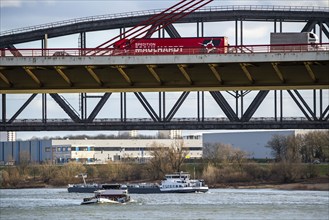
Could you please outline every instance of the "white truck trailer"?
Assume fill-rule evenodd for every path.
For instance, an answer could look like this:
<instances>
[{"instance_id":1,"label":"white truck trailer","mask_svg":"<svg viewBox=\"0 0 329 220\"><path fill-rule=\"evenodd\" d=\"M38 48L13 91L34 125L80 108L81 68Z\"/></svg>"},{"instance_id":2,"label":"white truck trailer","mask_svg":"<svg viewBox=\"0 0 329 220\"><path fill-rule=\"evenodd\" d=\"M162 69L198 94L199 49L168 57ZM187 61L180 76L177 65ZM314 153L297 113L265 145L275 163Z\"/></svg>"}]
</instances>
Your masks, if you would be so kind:
<instances>
[{"instance_id":1,"label":"white truck trailer","mask_svg":"<svg viewBox=\"0 0 329 220\"><path fill-rule=\"evenodd\" d=\"M287 32L285 33L271 33L270 37L271 51L271 52L298 51L306 51L315 50L317 46L318 42L318 37L316 34L309 32Z\"/></svg>"}]
</instances>

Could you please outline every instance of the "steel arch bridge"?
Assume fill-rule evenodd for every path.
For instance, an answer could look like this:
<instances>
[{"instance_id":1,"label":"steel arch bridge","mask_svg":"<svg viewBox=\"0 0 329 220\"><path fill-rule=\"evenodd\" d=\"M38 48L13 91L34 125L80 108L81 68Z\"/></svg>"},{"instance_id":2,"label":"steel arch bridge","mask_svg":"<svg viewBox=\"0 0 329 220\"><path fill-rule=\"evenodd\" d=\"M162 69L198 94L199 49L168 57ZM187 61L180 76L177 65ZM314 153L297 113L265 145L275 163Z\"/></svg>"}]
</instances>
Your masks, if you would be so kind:
<instances>
[{"instance_id":1,"label":"steel arch bridge","mask_svg":"<svg viewBox=\"0 0 329 220\"><path fill-rule=\"evenodd\" d=\"M282 32L282 23L287 22L299 22L305 24L301 31L306 32L310 32L317 26L320 31L320 42L323 34L329 39L329 8L323 7L317 7L269 6L214 6L212 7L205 7L196 11L177 21L174 23L194 23L198 24L198 35L202 35L203 29L203 23L208 22L212 22L235 21L236 38L235 45L243 44L243 25L239 26L238 23L242 23L246 21L269 22L273 22L274 26L274 32ZM95 16L74 19L51 23L28 27L5 31L0 33L0 48L9 47L9 48L15 44L24 43L39 40L44 40L46 34L48 38L51 38L80 33L85 39L85 33L95 31L115 29L122 29L136 25L164 10L148 10L143 11ZM170 37L180 37L180 35L173 25L168 25L165 29ZM238 33L240 33L240 43L238 40ZM85 43L84 40L81 40L82 47Z\"/></svg>"},{"instance_id":2,"label":"steel arch bridge","mask_svg":"<svg viewBox=\"0 0 329 220\"><path fill-rule=\"evenodd\" d=\"M128 130L132 129L145 130L178 129L269 129L307 128L329 129L329 105L327 100L329 81L327 71L329 64L329 56L327 50L310 53L294 53L298 55L285 53L282 61L282 53L270 60L261 60L262 54L238 54L240 58L234 61L218 62L220 56L210 58L201 64L196 61L188 63L186 55L177 63L173 62L178 56L171 57L168 64L159 64L161 57L151 63L146 62L150 57L131 65L123 57L121 62L108 65L94 63L101 62L102 57L81 57L81 49L76 56L51 58L54 62L44 63L46 47L47 38L59 37L75 33L80 33L80 48L86 48L86 32L114 29L123 30L144 20L161 11L156 10L139 12L82 18L2 32L0 36L0 48L8 48L3 50L0 59L2 118L0 131L70 130ZM274 32L281 32L283 22L300 22L305 24L301 31L313 31L318 28L321 43L325 37L329 38L329 9L312 7L248 6L227 6L223 7L208 7L197 11L176 22L179 23L197 23L197 36L204 36L204 22L235 21L235 42L237 49L243 46L243 21L273 22ZM18 52L24 55L24 50L15 49L15 44L30 42L41 39L42 48L34 50L36 55L19 57L5 56L6 52ZM128 107L127 92L132 92L145 111L148 118L131 118L127 115ZM36 119L20 118L21 113L32 103L38 93L42 93L41 117ZM97 117L105 105L110 104L114 92L120 92L119 117L113 119L110 114L102 118ZM174 117L194 90L196 91L195 110L196 114L182 118ZM11 93L34 93L20 106L16 107L16 111L8 110L7 100ZM67 119L48 118L47 97L51 97L63 111L68 115ZM303 117L284 117L284 94L288 95L295 104ZM152 86L135 88L134 70L141 72L141 67L146 74L151 75ZM206 117L207 107L205 93L212 97L223 117ZM273 99L272 113L263 118L255 117L255 113L270 95ZM110 75L122 85L115 88L106 85L106 81L101 73L102 69L114 69L120 73ZM79 92L79 111L75 110L76 106L66 100L64 96L56 93ZM168 107L167 91L181 91L173 105ZM181 37L172 23L164 29L170 37ZM79 85L77 73L88 72L85 84ZM156 92L157 103L152 105L145 92ZM72 66L67 64L76 59L95 59L90 63L76 63ZM309 102L298 89L308 89L312 94ZM246 106L243 100L251 93L256 94ZM265 71L270 77L267 81L258 77ZM62 83L59 87L46 87L54 83ZM227 98L227 93L236 101L232 104ZM104 92L103 94L91 95L85 92ZM90 106L89 101L97 99L95 106ZM198 72L205 72L209 75L198 76ZM180 81L172 86L169 81ZM303 77L293 72L303 72ZM88 85L87 81L93 81L93 86ZM193 57L199 60L203 55ZM143 80L150 77L139 76ZM46 72L49 77L42 77ZM159 32L159 37L165 34ZM256 71L257 67L264 68Z\"/></svg>"}]
</instances>

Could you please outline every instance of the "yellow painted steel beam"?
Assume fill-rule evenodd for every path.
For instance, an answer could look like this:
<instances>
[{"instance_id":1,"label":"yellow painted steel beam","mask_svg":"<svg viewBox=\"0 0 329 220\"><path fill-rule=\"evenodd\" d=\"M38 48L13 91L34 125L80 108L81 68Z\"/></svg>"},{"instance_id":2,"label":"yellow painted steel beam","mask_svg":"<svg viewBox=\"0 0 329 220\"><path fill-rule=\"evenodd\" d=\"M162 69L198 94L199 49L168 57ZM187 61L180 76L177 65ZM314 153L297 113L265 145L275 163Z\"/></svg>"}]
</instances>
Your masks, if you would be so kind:
<instances>
[{"instance_id":1,"label":"yellow painted steel beam","mask_svg":"<svg viewBox=\"0 0 329 220\"><path fill-rule=\"evenodd\" d=\"M162 82L159 76L154 69L158 66L155 65L146 65L146 67L147 67L149 71L153 76L159 83L160 84L162 84Z\"/></svg>"},{"instance_id":2,"label":"yellow painted steel beam","mask_svg":"<svg viewBox=\"0 0 329 220\"><path fill-rule=\"evenodd\" d=\"M89 73L100 86L103 86L104 83L102 82L93 69L93 67L91 66L85 66L86 69Z\"/></svg>"},{"instance_id":3,"label":"yellow painted steel beam","mask_svg":"<svg viewBox=\"0 0 329 220\"><path fill-rule=\"evenodd\" d=\"M248 69L247 68L248 64L244 63L240 63L240 66L243 71L247 77L250 82L253 83L254 83L254 81Z\"/></svg>"},{"instance_id":4,"label":"yellow painted steel beam","mask_svg":"<svg viewBox=\"0 0 329 220\"><path fill-rule=\"evenodd\" d=\"M221 85L223 82L219 72L218 71L216 67L218 67L218 65L216 64L208 64L208 65L212 72L219 82Z\"/></svg>"},{"instance_id":5,"label":"yellow painted steel beam","mask_svg":"<svg viewBox=\"0 0 329 220\"><path fill-rule=\"evenodd\" d=\"M314 83L315 82L317 81L317 79L311 67L310 66L311 62L304 62L304 65L307 70L307 72L308 72L310 76Z\"/></svg>"},{"instance_id":6,"label":"yellow painted steel beam","mask_svg":"<svg viewBox=\"0 0 329 220\"><path fill-rule=\"evenodd\" d=\"M37 76L33 73L31 69L32 69L34 68L27 67L23 67L23 68L28 75L39 85L40 88L42 85L41 81L37 78Z\"/></svg>"},{"instance_id":7,"label":"yellow painted steel beam","mask_svg":"<svg viewBox=\"0 0 329 220\"><path fill-rule=\"evenodd\" d=\"M71 88L73 85L73 83L71 81L63 71L62 72L63 67L57 66L55 66L55 70L56 70L58 74L59 72L59 74L70 86Z\"/></svg>"},{"instance_id":8,"label":"yellow painted steel beam","mask_svg":"<svg viewBox=\"0 0 329 220\"><path fill-rule=\"evenodd\" d=\"M177 65L179 69L184 76L190 84L193 84L193 82L190 77L186 70L185 69L186 65Z\"/></svg>"},{"instance_id":9,"label":"yellow painted steel beam","mask_svg":"<svg viewBox=\"0 0 329 220\"><path fill-rule=\"evenodd\" d=\"M123 68L125 68L125 66L116 66L117 69L120 73L130 85L134 85L133 84L130 78L124 70Z\"/></svg>"},{"instance_id":10,"label":"yellow painted steel beam","mask_svg":"<svg viewBox=\"0 0 329 220\"><path fill-rule=\"evenodd\" d=\"M247 86L227 86L224 84L226 86L218 86L218 85L210 87L179 87L171 88L173 87L149 88L132 88L134 87L126 88L128 87L122 88L109 88L101 87L97 88L90 89L92 88L75 88L73 87L69 89L57 89L52 88L48 89L43 87L41 88L22 89L18 90L14 90L10 88L0 88L0 94L13 94L36 93L40 93L38 94L45 93L91 93L114 92L171 92L194 91L221 91L238 90L236 91L245 90L289 90L296 89L307 90L312 89L310 90L317 89L328 89L328 85L307 85L291 86L287 85L283 87L282 85L271 86L267 85L263 86L251 86L253 87Z\"/></svg>"},{"instance_id":11,"label":"yellow painted steel beam","mask_svg":"<svg viewBox=\"0 0 329 220\"><path fill-rule=\"evenodd\" d=\"M271 63L273 68L275 71L277 75L283 84L285 81L285 80L282 73L279 68L278 65L278 63Z\"/></svg>"},{"instance_id":12,"label":"yellow painted steel beam","mask_svg":"<svg viewBox=\"0 0 329 220\"><path fill-rule=\"evenodd\" d=\"M4 74L0 72L0 78L10 87L14 86L13 85L7 78Z\"/></svg>"}]
</instances>

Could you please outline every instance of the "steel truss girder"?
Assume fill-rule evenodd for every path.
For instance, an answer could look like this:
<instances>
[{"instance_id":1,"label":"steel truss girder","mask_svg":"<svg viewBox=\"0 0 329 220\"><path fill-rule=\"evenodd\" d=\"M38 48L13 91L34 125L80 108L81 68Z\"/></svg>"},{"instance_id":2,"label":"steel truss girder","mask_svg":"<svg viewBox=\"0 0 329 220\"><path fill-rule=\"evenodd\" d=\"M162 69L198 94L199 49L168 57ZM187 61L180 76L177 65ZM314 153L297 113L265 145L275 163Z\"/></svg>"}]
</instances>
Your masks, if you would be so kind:
<instances>
[{"instance_id":1,"label":"steel truss girder","mask_svg":"<svg viewBox=\"0 0 329 220\"><path fill-rule=\"evenodd\" d=\"M264 90L266 91L259 91L259 92L254 99L246 111L241 118L241 121L245 122L250 120L251 118L254 114L260 105L268 94L269 92L269 90Z\"/></svg>"},{"instance_id":2,"label":"steel truss girder","mask_svg":"<svg viewBox=\"0 0 329 220\"><path fill-rule=\"evenodd\" d=\"M311 32L311 31L317 23L317 21L311 20L307 22L301 32Z\"/></svg>"},{"instance_id":3,"label":"steel truss girder","mask_svg":"<svg viewBox=\"0 0 329 220\"><path fill-rule=\"evenodd\" d=\"M23 55L18 51L20 50L17 50L15 46L13 44L9 44L8 46L7 44L7 48L11 50L10 51L13 55L14 56L20 57Z\"/></svg>"},{"instance_id":4,"label":"steel truss girder","mask_svg":"<svg viewBox=\"0 0 329 220\"><path fill-rule=\"evenodd\" d=\"M165 29L168 34L171 38L181 38L181 36L177 30L174 26L173 24L169 24L169 25L165 27Z\"/></svg>"},{"instance_id":5,"label":"steel truss girder","mask_svg":"<svg viewBox=\"0 0 329 220\"><path fill-rule=\"evenodd\" d=\"M22 111L26 108L37 95L38 94L32 94L28 99L19 109L11 118L12 119L9 119L8 123L12 123Z\"/></svg>"},{"instance_id":6,"label":"steel truss girder","mask_svg":"<svg viewBox=\"0 0 329 220\"><path fill-rule=\"evenodd\" d=\"M189 94L191 92L183 92L182 94L174 105L170 112L168 114L166 118L165 117L165 121L171 121L174 116L185 100Z\"/></svg>"},{"instance_id":7,"label":"steel truss girder","mask_svg":"<svg viewBox=\"0 0 329 220\"><path fill-rule=\"evenodd\" d=\"M221 93L222 92L215 91L211 91L210 93L214 99L223 111L226 116L227 116L230 121L239 121L239 119L237 115L233 110L229 104Z\"/></svg>"},{"instance_id":8,"label":"steel truss girder","mask_svg":"<svg viewBox=\"0 0 329 220\"><path fill-rule=\"evenodd\" d=\"M307 119L311 121L312 119L316 121L318 119L315 114L311 109L309 106L297 90L293 90L293 92L290 90L286 90L295 102L299 108L303 113ZM297 96L299 98L300 102L296 97ZM294 92L297 95L296 96L293 93Z\"/></svg>"},{"instance_id":9,"label":"steel truss girder","mask_svg":"<svg viewBox=\"0 0 329 220\"><path fill-rule=\"evenodd\" d=\"M305 25L302 30L301 32L311 32L314 28L315 30L316 25L318 24L320 27L320 31L322 31L327 37L328 39L329 37L329 31L327 29L324 25L325 24L329 27L328 22L326 21L322 22L324 21L310 20L305 24ZM320 39L320 43L322 43L321 41Z\"/></svg>"},{"instance_id":10,"label":"steel truss girder","mask_svg":"<svg viewBox=\"0 0 329 220\"><path fill-rule=\"evenodd\" d=\"M153 120L154 121L160 121L160 119L158 115L152 107L144 96L141 92L136 92L134 93L136 97L137 97L139 101L143 106L144 108Z\"/></svg>"},{"instance_id":11,"label":"steel truss girder","mask_svg":"<svg viewBox=\"0 0 329 220\"><path fill-rule=\"evenodd\" d=\"M90 114L87 120L87 122L91 122L95 119L97 115L105 104L110 97L112 93L105 93L101 98L97 105L96 105L94 109Z\"/></svg>"},{"instance_id":12,"label":"steel truss girder","mask_svg":"<svg viewBox=\"0 0 329 220\"><path fill-rule=\"evenodd\" d=\"M328 121L329 117L329 105L328 105L325 110L321 115L319 119L321 121Z\"/></svg>"},{"instance_id":13,"label":"steel truss girder","mask_svg":"<svg viewBox=\"0 0 329 220\"><path fill-rule=\"evenodd\" d=\"M39 129L44 130L69 130L66 125L77 130L90 130L97 129L114 130L141 129L145 130L160 129L238 129L249 128L257 129L300 128L319 128L317 129L329 128L328 117L329 119L329 106L323 106L323 102L322 89L317 95L316 90L313 91L314 105L313 110L303 97L301 93L296 90L288 90L287 92L294 101L306 118L302 121L288 121L282 117L282 109L281 112L281 119L278 120L275 112L275 118L264 122L255 122L254 114L267 96L271 92L267 90L258 92L247 109L243 113L243 104L241 104L241 118L238 117L238 108L235 113L232 108L221 92L210 92L211 95L225 114L228 120L218 119L214 121L213 117L210 121L204 115L204 94L201 99L198 92L197 99L197 117L187 122L182 119L173 120L176 114L191 92L184 92L179 96L167 115L165 112L165 93L159 93L159 113L154 109L143 94L139 92L134 93L137 98L149 115L153 124L149 124L150 119L144 119L137 121L133 119L126 120L127 102L125 93L121 93L121 120L105 120L103 118L101 123L98 122L96 117L102 108L108 101L112 93L106 93L101 96L85 96L85 98L100 98L100 100L96 105L88 117L80 118L79 114L75 111L65 98L57 94L49 94L67 114L72 121L67 124L67 120L61 124L61 120L53 125L54 120L47 120L46 94L42 95L42 126L37 124L41 122L25 122L29 119L24 119L24 123L18 126L19 120L16 119L24 109L30 104L37 94L32 94L13 116L8 121L6 118L6 95L2 94L2 119L0 125L0 130L35 130ZM320 98L320 108L316 111L316 98ZM235 99L242 98L249 93L241 92L241 96L236 96ZM200 118L200 101L202 104L202 115ZM281 94L281 109L283 99ZM88 112L86 107L85 112Z\"/></svg>"},{"instance_id":14,"label":"steel truss girder","mask_svg":"<svg viewBox=\"0 0 329 220\"><path fill-rule=\"evenodd\" d=\"M75 123L81 122L81 120L76 112L66 100L58 94L49 94L58 104L67 114Z\"/></svg>"}]
</instances>

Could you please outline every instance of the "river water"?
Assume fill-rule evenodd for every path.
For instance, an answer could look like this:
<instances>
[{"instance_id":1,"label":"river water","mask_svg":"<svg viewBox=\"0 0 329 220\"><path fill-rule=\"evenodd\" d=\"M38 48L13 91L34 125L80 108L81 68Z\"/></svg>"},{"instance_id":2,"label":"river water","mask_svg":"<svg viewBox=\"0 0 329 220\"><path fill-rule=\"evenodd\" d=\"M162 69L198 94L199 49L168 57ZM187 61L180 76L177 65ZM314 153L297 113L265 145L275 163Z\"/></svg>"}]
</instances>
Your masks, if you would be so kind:
<instances>
[{"instance_id":1,"label":"river water","mask_svg":"<svg viewBox=\"0 0 329 220\"><path fill-rule=\"evenodd\" d=\"M329 220L329 191L293 191L262 189L212 189L205 193L179 194L131 194L132 202L127 204L111 205L80 205L83 198L93 196L89 194L68 193L66 189L0 189L0 219L4 220L43 219L41 220L62 219L75 219L79 220L86 219L183 219L281 219L304 219Z\"/></svg>"}]
</instances>

